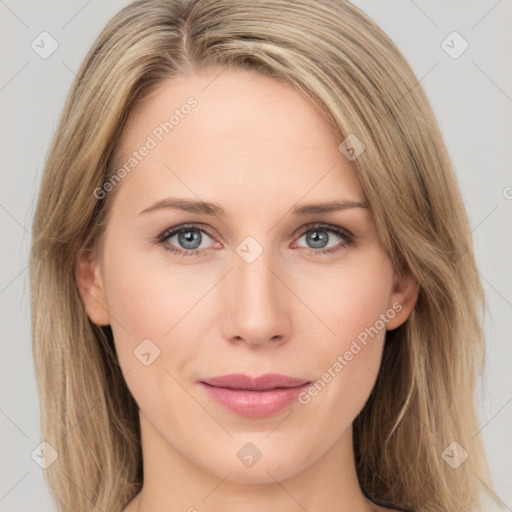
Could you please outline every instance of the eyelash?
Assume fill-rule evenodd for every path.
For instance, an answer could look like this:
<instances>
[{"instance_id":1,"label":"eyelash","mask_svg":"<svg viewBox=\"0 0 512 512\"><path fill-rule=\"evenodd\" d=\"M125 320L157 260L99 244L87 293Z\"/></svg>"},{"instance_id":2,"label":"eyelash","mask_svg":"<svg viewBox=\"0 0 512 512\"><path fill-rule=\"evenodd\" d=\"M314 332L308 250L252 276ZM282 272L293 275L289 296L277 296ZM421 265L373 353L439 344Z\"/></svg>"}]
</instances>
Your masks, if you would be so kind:
<instances>
[{"instance_id":1,"label":"eyelash","mask_svg":"<svg viewBox=\"0 0 512 512\"><path fill-rule=\"evenodd\" d=\"M355 236L347 230L326 224L313 224L306 225L298 237L299 238L305 234L316 229L338 236L344 240L341 244L333 248L316 250L311 248L307 249L310 254L317 255L333 254L347 247L355 246ZM202 253L203 249L186 250L180 249L170 246L167 242L169 238L184 231L194 229L206 234L213 239L214 237L206 228L200 228L196 225L192 224L187 224L167 229L156 238L155 243L164 246L164 249L176 254L181 257L198 256Z\"/></svg>"}]
</instances>

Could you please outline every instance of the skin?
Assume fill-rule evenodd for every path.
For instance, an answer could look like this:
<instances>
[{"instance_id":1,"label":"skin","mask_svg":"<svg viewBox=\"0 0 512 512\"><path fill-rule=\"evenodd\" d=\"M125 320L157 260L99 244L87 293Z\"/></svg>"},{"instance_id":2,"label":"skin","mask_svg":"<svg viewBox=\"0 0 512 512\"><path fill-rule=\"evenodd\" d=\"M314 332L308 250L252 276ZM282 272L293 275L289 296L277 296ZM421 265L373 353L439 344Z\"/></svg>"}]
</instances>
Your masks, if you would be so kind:
<instances>
[{"instance_id":1,"label":"skin","mask_svg":"<svg viewBox=\"0 0 512 512\"><path fill-rule=\"evenodd\" d=\"M358 485L352 447L352 423L371 393L381 361L385 327L306 405L297 402L267 418L243 418L213 402L196 381L204 377L236 373L256 375L271 372L317 381L350 346L353 340L397 303L402 308L386 326L393 330L406 320L416 300L414 279L396 273L379 239L369 208L349 208L336 212L299 216L291 214L292 207L338 199L367 202L352 164L338 149L341 140L304 95L270 78L248 71L211 69L165 82L139 106L125 128L120 144L121 163L143 144L149 134L192 95L199 103L118 185L100 251L81 254L77 267L77 279L88 316L96 325L111 324L120 364L129 388L139 406L145 480L143 488L124 512L202 511L247 512L276 509L286 512L332 510L351 512L385 510L366 499ZM192 231L202 237L199 256L180 257L154 241L165 229L193 222L213 235ZM216 202L226 210L225 217L161 208L139 214L158 201L169 197ZM322 231L328 248L341 247L336 253L320 254L307 223L330 224L350 231L357 241L351 246L340 236ZM133 353L143 339L151 339L161 354L147 367ZM253 237L264 251L250 264L235 251L247 236ZM236 454L249 441L263 454L260 460L248 469ZM165 243L183 251L190 250L175 235Z\"/></svg>"}]
</instances>

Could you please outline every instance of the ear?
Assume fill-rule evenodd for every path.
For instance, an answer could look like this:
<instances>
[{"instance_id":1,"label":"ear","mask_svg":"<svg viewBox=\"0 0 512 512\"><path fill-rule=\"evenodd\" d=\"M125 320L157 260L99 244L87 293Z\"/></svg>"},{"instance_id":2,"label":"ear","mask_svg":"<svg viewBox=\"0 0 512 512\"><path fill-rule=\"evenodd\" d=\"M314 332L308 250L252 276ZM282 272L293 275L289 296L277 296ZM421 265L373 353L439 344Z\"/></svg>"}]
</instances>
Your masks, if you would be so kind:
<instances>
[{"instance_id":1,"label":"ear","mask_svg":"<svg viewBox=\"0 0 512 512\"><path fill-rule=\"evenodd\" d=\"M419 286L415 278L409 273L400 273L395 271L393 278L393 287L392 292L389 298L388 309L396 312L395 316L388 319L387 326L387 330L392 330L400 326L406 321L415 305L418 297Z\"/></svg>"},{"instance_id":2,"label":"ear","mask_svg":"<svg viewBox=\"0 0 512 512\"><path fill-rule=\"evenodd\" d=\"M110 325L110 316L108 310L100 271L100 267L95 252L87 251L83 251L80 255L77 263L76 272L76 277L78 288L88 316L92 322L98 325Z\"/></svg>"}]
</instances>

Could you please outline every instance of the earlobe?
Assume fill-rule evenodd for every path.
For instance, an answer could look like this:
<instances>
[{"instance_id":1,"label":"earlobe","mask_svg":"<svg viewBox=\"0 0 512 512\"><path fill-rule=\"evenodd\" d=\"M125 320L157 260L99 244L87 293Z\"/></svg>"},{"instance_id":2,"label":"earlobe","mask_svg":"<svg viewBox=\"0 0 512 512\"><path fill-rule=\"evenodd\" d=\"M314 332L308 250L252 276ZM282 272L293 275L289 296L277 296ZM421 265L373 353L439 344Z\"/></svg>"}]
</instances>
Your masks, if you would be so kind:
<instances>
[{"instance_id":1,"label":"earlobe","mask_svg":"<svg viewBox=\"0 0 512 512\"><path fill-rule=\"evenodd\" d=\"M81 297L88 316L92 322L98 325L110 325L110 320L99 265L95 252L83 251L79 257L76 269L76 278L79 291Z\"/></svg>"},{"instance_id":2,"label":"earlobe","mask_svg":"<svg viewBox=\"0 0 512 512\"><path fill-rule=\"evenodd\" d=\"M387 325L387 330L392 330L400 326L407 320L415 305L418 297L419 289L419 285L414 277L409 273L405 274L395 274L393 281L393 289L389 299L388 308L394 310L396 313L393 318L389 318Z\"/></svg>"}]
</instances>

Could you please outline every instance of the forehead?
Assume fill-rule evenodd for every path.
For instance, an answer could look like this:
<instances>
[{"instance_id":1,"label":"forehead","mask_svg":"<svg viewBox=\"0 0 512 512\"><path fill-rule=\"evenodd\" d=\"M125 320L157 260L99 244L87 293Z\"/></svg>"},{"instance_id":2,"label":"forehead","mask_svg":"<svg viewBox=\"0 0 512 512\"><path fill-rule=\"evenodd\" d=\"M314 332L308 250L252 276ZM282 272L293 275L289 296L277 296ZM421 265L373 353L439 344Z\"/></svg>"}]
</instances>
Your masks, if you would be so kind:
<instances>
[{"instance_id":1,"label":"forehead","mask_svg":"<svg viewBox=\"0 0 512 512\"><path fill-rule=\"evenodd\" d=\"M122 187L139 197L144 194L177 195L208 199L214 194L216 201L221 194L226 198L240 198L240 205L258 204L263 192L268 205L278 198L299 201L302 194L316 194L323 198L337 189L348 199L362 199L362 194L358 180L350 163L338 149L340 141L335 131L305 96L289 86L252 71L213 68L164 82L139 104L125 127L117 152L116 167L125 167L129 175L123 179Z\"/></svg>"}]
</instances>

